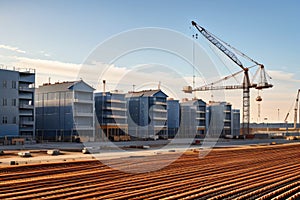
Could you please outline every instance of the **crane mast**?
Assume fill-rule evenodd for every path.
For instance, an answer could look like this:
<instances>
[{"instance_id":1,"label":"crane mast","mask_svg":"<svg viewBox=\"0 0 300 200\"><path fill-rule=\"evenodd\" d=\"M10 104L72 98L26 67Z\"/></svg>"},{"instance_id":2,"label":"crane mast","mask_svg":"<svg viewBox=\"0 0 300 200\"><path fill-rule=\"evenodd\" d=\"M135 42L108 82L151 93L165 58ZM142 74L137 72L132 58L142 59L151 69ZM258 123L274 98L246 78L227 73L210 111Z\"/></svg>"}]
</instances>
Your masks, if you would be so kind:
<instances>
[{"instance_id":1,"label":"crane mast","mask_svg":"<svg viewBox=\"0 0 300 200\"><path fill-rule=\"evenodd\" d=\"M199 25L194 21L192 21L192 25L208 40L221 51L230 59L242 69L244 73L244 76L242 86L221 86L217 87L210 85L209 87L205 86L197 89L192 89L189 86L183 90L186 92L199 91L213 90L222 89L243 89L243 112L242 135L249 134L250 112L250 88L254 88L258 89L269 88L273 86L273 85L267 83L266 79L258 85L250 82L249 73L248 74L249 68L243 66L242 62L240 61L234 53L224 46L226 45L236 52L240 55L260 66L261 72L265 78L264 66L255 61L238 50L230 45L214 36L210 33L204 28Z\"/></svg>"},{"instance_id":2,"label":"crane mast","mask_svg":"<svg viewBox=\"0 0 300 200\"><path fill-rule=\"evenodd\" d=\"M295 103L294 110L294 124L293 128L288 128L288 126L285 128L279 128L279 130L284 130L289 131L287 130L292 130L292 131L297 129L297 121L298 115L299 101L300 89L298 89ZM284 120L284 121L286 124L287 126L288 122L288 117L290 113L290 111L289 111L286 116ZM300 118L300 112L299 114L299 120Z\"/></svg>"},{"instance_id":3,"label":"crane mast","mask_svg":"<svg viewBox=\"0 0 300 200\"><path fill-rule=\"evenodd\" d=\"M297 98L296 96L296 101L294 109L294 129L298 128L297 127L297 116L298 116L297 112L298 112L299 98L300 89L298 89Z\"/></svg>"}]
</instances>

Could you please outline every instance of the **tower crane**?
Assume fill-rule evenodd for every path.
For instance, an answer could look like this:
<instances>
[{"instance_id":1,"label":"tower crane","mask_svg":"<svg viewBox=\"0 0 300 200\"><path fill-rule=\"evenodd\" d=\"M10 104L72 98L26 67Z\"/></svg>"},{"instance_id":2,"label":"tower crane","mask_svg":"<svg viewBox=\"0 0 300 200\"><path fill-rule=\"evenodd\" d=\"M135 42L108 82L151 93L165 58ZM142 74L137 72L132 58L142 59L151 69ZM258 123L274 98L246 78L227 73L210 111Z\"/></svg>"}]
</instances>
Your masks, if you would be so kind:
<instances>
[{"instance_id":1,"label":"tower crane","mask_svg":"<svg viewBox=\"0 0 300 200\"><path fill-rule=\"evenodd\" d=\"M298 115L299 101L300 89L298 89L298 90L295 102L294 111L294 127L292 128L281 128L278 130L287 130L285 129L292 130L296 130L297 128L297 121ZM288 112L284 120L284 122L287 124L288 123L287 120L290 113L291 112ZM300 115L299 118L300 120Z\"/></svg>"},{"instance_id":2,"label":"tower crane","mask_svg":"<svg viewBox=\"0 0 300 200\"><path fill-rule=\"evenodd\" d=\"M229 44L223 41L215 36L199 25L194 21L192 21L192 25L210 42L215 46L222 52L232 61L242 69L242 70L238 72L228 76L220 80L200 87L194 88L187 86L182 89L186 93L191 93L197 91L219 90L238 89L243 89L243 112L242 135L249 134L250 109L250 88L254 88L260 90L273 87L274 86L267 81L268 76L265 70L264 65L257 62ZM242 73L242 71L244 75L242 85L234 85L216 86L216 84ZM236 53L254 63L255 65L251 67L245 67L235 54L231 51L229 49L233 50ZM249 74L249 69L258 65L258 69L255 74L252 82L250 81ZM253 83L257 75L259 75L259 79L258 83Z\"/></svg>"}]
</instances>

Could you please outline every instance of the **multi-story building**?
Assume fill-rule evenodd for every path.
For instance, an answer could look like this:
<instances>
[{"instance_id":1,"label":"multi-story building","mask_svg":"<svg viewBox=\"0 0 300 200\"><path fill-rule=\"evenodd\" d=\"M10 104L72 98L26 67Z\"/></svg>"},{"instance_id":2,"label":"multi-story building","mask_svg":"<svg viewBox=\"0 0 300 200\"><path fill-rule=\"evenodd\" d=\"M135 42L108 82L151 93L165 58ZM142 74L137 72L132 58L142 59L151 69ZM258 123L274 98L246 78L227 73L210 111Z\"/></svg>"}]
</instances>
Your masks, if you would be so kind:
<instances>
[{"instance_id":1,"label":"multi-story building","mask_svg":"<svg viewBox=\"0 0 300 200\"><path fill-rule=\"evenodd\" d=\"M167 95L159 89L155 90L146 90L134 92L130 92L126 94L128 113L128 128L129 134L133 137L143 139L154 138L154 139L158 137L163 138L167 138Z\"/></svg>"},{"instance_id":2,"label":"multi-story building","mask_svg":"<svg viewBox=\"0 0 300 200\"><path fill-rule=\"evenodd\" d=\"M239 136L240 134L240 110L238 109L232 109L232 115L231 120L232 118L231 125L232 129L231 129L232 131L231 135L234 136Z\"/></svg>"},{"instance_id":3,"label":"multi-story building","mask_svg":"<svg viewBox=\"0 0 300 200\"><path fill-rule=\"evenodd\" d=\"M218 102L210 101L207 107L207 128L209 136L216 137L223 137L227 135L232 135L232 105L226 102Z\"/></svg>"},{"instance_id":4,"label":"multi-story building","mask_svg":"<svg viewBox=\"0 0 300 200\"><path fill-rule=\"evenodd\" d=\"M44 84L36 89L36 136L37 140L66 141L71 141L78 140L78 136L81 141L94 141L95 136L94 125L94 100L93 93L94 89L82 80L78 81L66 82L52 84L50 83Z\"/></svg>"},{"instance_id":5,"label":"multi-story building","mask_svg":"<svg viewBox=\"0 0 300 200\"><path fill-rule=\"evenodd\" d=\"M19 136L28 139L33 139L35 135L34 110L35 74L35 69L15 69L11 70L5 69L0 69L0 137L15 136Z\"/></svg>"},{"instance_id":6,"label":"multi-story building","mask_svg":"<svg viewBox=\"0 0 300 200\"><path fill-rule=\"evenodd\" d=\"M180 104L181 110L181 118L180 131L181 137L185 137L189 138L193 137L198 138L204 138L206 133L206 104L203 100L199 99L188 100L184 99Z\"/></svg>"},{"instance_id":7,"label":"multi-story building","mask_svg":"<svg viewBox=\"0 0 300 200\"><path fill-rule=\"evenodd\" d=\"M178 131L180 124L180 107L179 100L169 99L167 101L167 120L168 134L168 138L174 138Z\"/></svg>"},{"instance_id":8,"label":"multi-story building","mask_svg":"<svg viewBox=\"0 0 300 200\"><path fill-rule=\"evenodd\" d=\"M112 141L119 141L130 140L130 136L128 135L127 112L125 94L120 93L117 91L113 92L101 92L95 93L95 102L96 124L96 141L103 141L107 138Z\"/></svg>"}]
</instances>

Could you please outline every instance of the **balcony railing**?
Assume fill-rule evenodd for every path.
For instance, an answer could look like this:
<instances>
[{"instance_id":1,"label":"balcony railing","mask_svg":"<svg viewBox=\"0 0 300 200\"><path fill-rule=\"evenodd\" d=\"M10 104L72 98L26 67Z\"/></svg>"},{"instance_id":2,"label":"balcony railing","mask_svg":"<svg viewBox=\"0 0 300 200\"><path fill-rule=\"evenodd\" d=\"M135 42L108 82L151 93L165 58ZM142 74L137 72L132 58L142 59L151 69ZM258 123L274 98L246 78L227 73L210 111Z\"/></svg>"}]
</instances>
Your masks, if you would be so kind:
<instances>
[{"instance_id":1,"label":"balcony railing","mask_svg":"<svg viewBox=\"0 0 300 200\"><path fill-rule=\"evenodd\" d=\"M24 109L21 113L21 110L19 114L21 116L33 116L33 112L30 111L24 112Z\"/></svg>"},{"instance_id":2,"label":"balcony railing","mask_svg":"<svg viewBox=\"0 0 300 200\"><path fill-rule=\"evenodd\" d=\"M167 119L167 117L153 117L153 120L156 120L159 121L157 120L162 121L166 121Z\"/></svg>"},{"instance_id":3,"label":"balcony railing","mask_svg":"<svg viewBox=\"0 0 300 200\"><path fill-rule=\"evenodd\" d=\"M116 115L104 115L105 118L120 119L126 119L127 117L128 116Z\"/></svg>"},{"instance_id":4,"label":"balcony railing","mask_svg":"<svg viewBox=\"0 0 300 200\"><path fill-rule=\"evenodd\" d=\"M153 111L156 112L161 112L166 113L168 111L166 109L162 109L154 108Z\"/></svg>"},{"instance_id":5,"label":"balcony railing","mask_svg":"<svg viewBox=\"0 0 300 200\"><path fill-rule=\"evenodd\" d=\"M82 125L79 125L75 126L77 131L78 129L79 131L82 130L94 130L94 127L92 126Z\"/></svg>"},{"instance_id":6,"label":"balcony railing","mask_svg":"<svg viewBox=\"0 0 300 200\"><path fill-rule=\"evenodd\" d=\"M116 103L125 104L126 102L126 101L115 99L108 99L105 101L112 103Z\"/></svg>"},{"instance_id":7,"label":"balcony railing","mask_svg":"<svg viewBox=\"0 0 300 200\"><path fill-rule=\"evenodd\" d=\"M197 126L197 130L205 130L205 125L201 126Z\"/></svg>"},{"instance_id":8,"label":"balcony railing","mask_svg":"<svg viewBox=\"0 0 300 200\"><path fill-rule=\"evenodd\" d=\"M20 76L19 82L20 80L20 82L33 83L35 82L35 76L33 74L29 75L25 74L27 75Z\"/></svg>"},{"instance_id":9,"label":"balcony railing","mask_svg":"<svg viewBox=\"0 0 300 200\"><path fill-rule=\"evenodd\" d=\"M25 104L21 104L20 103L19 108L24 109L34 109L34 106L33 105Z\"/></svg>"},{"instance_id":10,"label":"balcony railing","mask_svg":"<svg viewBox=\"0 0 300 200\"><path fill-rule=\"evenodd\" d=\"M21 87L20 85L19 89L20 91L29 92L34 92L34 89L36 88L25 87Z\"/></svg>"},{"instance_id":11,"label":"balcony railing","mask_svg":"<svg viewBox=\"0 0 300 200\"><path fill-rule=\"evenodd\" d=\"M205 120L205 117L196 117L196 120Z\"/></svg>"},{"instance_id":12,"label":"balcony railing","mask_svg":"<svg viewBox=\"0 0 300 200\"><path fill-rule=\"evenodd\" d=\"M107 106L105 109L106 110L119 111L127 111L127 109L126 108L116 107Z\"/></svg>"},{"instance_id":13,"label":"balcony railing","mask_svg":"<svg viewBox=\"0 0 300 200\"><path fill-rule=\"evenodd\" d=\"M159 105L167 105L167 103L165 102L154 101L154 104Z\"/></svg>"},{"instance_id":14,"label":"balcony railing","mask_svg":"<svg viewBox=\"0 0 300 200\"><path fill-rule=\"evenodd\" d=\"M25 121L20 121L19 125L20 123L20 127L23 127L24 125L28 126L27 125L33 126L35 122L33 121L27 120L23 120Z\"/></svg>"},{"instance_id":15,"label":"balcony railing","mask_svg":"<svg viewBox=\"0 0 300 200\"><path fill-rule=\"evenodd\" d=\"M90 113L78 112L75 111L74 114L74 116L83 117L93 117L93 113Z\"/></svg>"},{"instance_id":16,"label":"balcony railing","mask_svg":"<svg viewBox=\"0 0 300 200\"><path fill-rule=\"evenodd\" d=\"M19 127L19 131L33 131L33 126L29 127L27 126L25 127L24 125L23 127Z\"/></svg>"},{"instance_id":17,"label":"balcony railing","mask_svg":"<svg viewBox=\"0 0 300 200\"><path fill-rule=\"evenodd\" d=\"M19 99L27 99L32 100L33 99L32 94L28 93L26 94L19 94Z\"/></svg>"},{"instance_id":18,"label":"balcony railing","mask_svg":"<svg viewBox=\"0 0 300 200\"><path fill-rule=\"evenodd\" d=\"M114 122L116 123L108 122L104 122L100 125L105 126L118 126L120 128L127 128L128 126L127 122L122 123L120 122Z\"/></svg>"},{"instance_id":19,"label":"balcony railing","mask_svg":"<svg viewBox=\"0 0 300 200\"><path fill-rule=\"evenodd\" d=\"M201 110L197 110L196 113L206 113L206 112Z\"/></svg>"},{"instance_id":20,"label":"balcony railing","mask_svg":"<svg viewBox=\"0 0 300 200\"><path fill-rule=\"evenodd\" d=\"M74 103L83 103L92 104L93 102L93 100L77 99L78 98L74 99Z\"/></svg>"}]
</instances>

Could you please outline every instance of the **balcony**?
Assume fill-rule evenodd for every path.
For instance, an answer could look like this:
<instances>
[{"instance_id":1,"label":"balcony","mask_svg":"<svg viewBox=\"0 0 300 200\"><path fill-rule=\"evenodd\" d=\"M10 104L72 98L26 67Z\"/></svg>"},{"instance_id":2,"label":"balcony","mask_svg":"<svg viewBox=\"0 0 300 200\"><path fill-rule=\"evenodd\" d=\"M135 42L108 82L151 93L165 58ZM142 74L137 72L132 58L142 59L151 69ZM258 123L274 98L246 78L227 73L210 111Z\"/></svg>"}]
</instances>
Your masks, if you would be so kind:
<instances>
[{"instance_id":1,"label":"balcony","mask_svg":"<svg viewBox=\"0 0 300 200\"><path fill-rule=\"evenodd\" d=\"M93 104L93 100L79 99L74 99L74 103L82 103L89 104Z\"/></svg>"},{"instance_id":2,"label":"balcony","mask_svg":"<svg viewBox=\"0 0 300 200\"><path fill-rule=\"evenodd\" d=\"M160 121L167 121L167 117L155 117L155 116L151 119L155 120Z\"/></svg>"},{"instance_id":3,"label":"balcony","mask_svg":"<svg viewBox=\"0 0 300 200\"><path fill-rule=\"evenodd\" d=\"M156 112L166 113L168 111L165 109L160 109L154 108L153 111Z\"/></svg>"},{"instance_id":4,"label":"balcony","mask_svg":"<svg viewBox=\"0 0 300 200\"><path fill-rule=\"evenodd\" d=\"M34 121L26 120L22 120L24 121L20 121L20 127L27 126L33 126L35 122Z\"/></svg>"},{"instance_id":5,"label":"balcony","mask_svg":"<svg viewBox=\"0 0 300 200\"><path fill-rule=\"evenodd\" d=\"M100 123L102 124L100 125L102 129L113 128L127 129L128 128L128 124L126 122L122 123L118 122L114 123L110 122L102 122L104 123Z\"/></svg>"},{"instance_id":6,"label":"balcony","mask_svg":"<svg viewBox=\"0 0 300 200\"><path fill-rule=\"evenodd\" d=\"M128 116L116 115L104 115L104 118L108 118L117 119L126 119L127 117Z\"/></svg>"},{"instance_id":7,"label":"balcony","mask_svg":"<svg viewBox=\"0 0 300 200\"><path fill-rule=\"evenodd\" d=\"M29 94L22 93L20 94L19 95L19 99L23 99L32 100L33 98L32 94L28 93Z\"/></svg>"},{"instance_id":8,"label":"balcony","mask_svg":"<svg viewBox=\"0 0 300 200\"><path fill-rule=\"evenodd\" d=\"M126 101L115 99L107 99L107 101L105 102L112 103L116 103L125 104L126 102Z\"/></svg>"},{"instance_id":9,"label":"balcony","mask_svg":"<svg viewBox=\"0 0 300 200\"><path fill-rule=\"evenodd\" d=\"M205 120L205 117L196 117L196 120Z\"/></svg>"},{"instance_id":10,"label":"balcony","mask_svg":"<svg viewBox=\"0 0 300 200\"><path fill-rule=\"evenodd\" d=\"M154 101L154 104L157 105L161 105L166 106L168 104L165 102Z\"/></svg>"},{"instance_id":11,"label":"balcony","mask_svg":"<svg viewBox=\"0 0 300 200\"><path fill-rule=\"evenodd\" d=\"M35 88L25 87L21 87L20 85L19 90L19 91L26 92L34 92Z\"/></svg>"},{"instance_id":12,"label":"balcony","mask_svg":"<svg viewBox=\"0 0 300 200\"><path fill-rule=\"evenodd\" d=\"M33 126L30 127L26 126L27 127L23 126L25 127L19 127L19 131L21 132L25 132L24 131L26 132L31 131L33 132Z\"/></svg>"},{"instance_id":13,"label":"balcony","mask_svg":"<svg viewBox=\"0 0 300 200\"><path fill-rule=\"evenodd\" d=\"M165 125L155 125L154 123L154 129L157 130L164 130L168 127Z\"/></svg>"},{"instance_id":14,"label":"balcony","mask_svg":"<svg viewBox=\"0 0 300 200\"><path fill-rule=\"evenodd\" d=\"M206 113L206 111L198 110L197 109L196 113Z\"/></svg>"},{"instance_id":15,"label":"balcony","mask_svg":"<svg viewBox=\"0 0 300 200\"><path fill-rule=\"evenodd\" d=\"M26 72L26 75L22 75L22 73L19 80L19 82L32 83L36 82L35 81L35 75L33 74L28 74L30 73L27 74Z\"/></svg>"},{"instance_id":16,"label":"balcony","mask_svg":"<svg viewBox=\"0 0 300 200\"><path fill-rule=\"evenodd\" d=\"M205 130L205 125L201 126L197 126L197 128L196 126L197 130Z\"/></svg>"},{"instance_id":17,"label":"balcony","mask_svg":"<svg viewBox=\"0 0 300 200\"><path fill-rule=\"evenodd\" d=\"M75 129L79 131L82 130L92 130L90 131L94 130L94 127L93 126L81 125L77 125L76 124Z\"/></svg>"},{"instance_id":18,"label":"balcony","mask_svg":"<svg viewBox=\"0 0 300 200\"><path fill-rule=\"evenodd\" d=\"M76 116L79 117L93 117L93 113L91 113L77 112L75 110L74 114L75 118Z\"/></svg>"},{"instance_id":19,"label":"balcony","mask_svg":"<svg viewBox=\"0 0 300 200\"><path fill-rule=\"evenodd\" d=\"M34 109L34 106L33 105L25 104L20 104L19 107L21 109Z\"/></svg>"},{"instance_id":20,"label":"balcony","mask_svg":"<svg viewBox=\"0 0 300 200\"><path fill-rule=\"evenodd\" d=\"M21 112L20 110L19 116L22 116L20 117L25 116L33 116L33 112L31 110L25 111L27 110L22 110Z\"/></svg>"},{"instance_id":21,"label":"balcony","mask_svg":"<svg viewBox=\"0 0 300 200\"><path fill-rule=\"evenodd\" d=\"M118 107L114 107L108 106L104 109L106 110L119 111L124 111L124 112L128 110L126 108Z\"/></svg>"}]
</instances>

